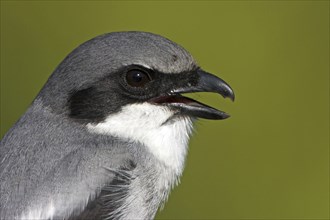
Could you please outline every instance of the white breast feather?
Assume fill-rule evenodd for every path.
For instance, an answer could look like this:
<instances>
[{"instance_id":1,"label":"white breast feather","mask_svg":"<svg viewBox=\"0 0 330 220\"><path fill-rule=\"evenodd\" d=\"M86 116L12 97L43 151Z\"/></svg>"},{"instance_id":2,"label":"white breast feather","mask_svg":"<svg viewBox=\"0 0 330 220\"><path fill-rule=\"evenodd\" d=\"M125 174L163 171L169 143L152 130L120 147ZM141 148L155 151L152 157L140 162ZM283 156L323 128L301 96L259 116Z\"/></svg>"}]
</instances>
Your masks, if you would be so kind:
<instances>
[{"instance_id":1,"label":"white breast feather","mask_svg":"<svg viewBox=\"0 0 330 220\"><path fill-rule=\"evenodd\" d=\"M22 220L40 219L53 219L55 211L55 208L53 203L51 199L49 203L46 207L43 207L31 209L26 213L22 214L20 218Z\"/></svg>"},{"instance_id":2,"label":"white breast feather","mask_svg":"<svg viewBox=\"0 0 330 220\"><path fill-rule=\"evenodd\" d=\"M118 113L108 116L104 122L96 124L88 124L87 127L92 132L111 135L142 143L161 161L174 170L177 175L181 175L183 169L189 138L192 131L192 122L190 118L186 117L175 118L173 121L164 124L175 112L165 106L155 105L147 103L143 103L141 104L130 104L123 107Z\"/></svg>"}]
</instances>

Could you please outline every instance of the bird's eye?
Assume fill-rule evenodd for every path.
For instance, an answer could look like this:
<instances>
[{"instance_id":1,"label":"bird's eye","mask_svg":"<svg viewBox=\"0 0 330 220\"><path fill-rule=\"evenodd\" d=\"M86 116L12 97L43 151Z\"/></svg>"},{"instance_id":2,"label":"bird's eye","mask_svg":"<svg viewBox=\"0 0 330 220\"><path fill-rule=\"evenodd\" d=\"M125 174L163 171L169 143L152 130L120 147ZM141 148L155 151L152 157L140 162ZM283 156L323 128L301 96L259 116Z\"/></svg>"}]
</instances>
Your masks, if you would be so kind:
<instances>
[{"instance_id":1,"label":"bird's eye","mask_svg":"<svg viewBox=\"0 0 330 220\"><path fill-rule=\"evenodd\" d=\"M147 83L151 81L151 77L145 72L141 70L137 69L131 69L133 70L129 70L126 74L126 80L129 85L133 87L142 87L146 85Z\"/></svg>"}]
</instances>

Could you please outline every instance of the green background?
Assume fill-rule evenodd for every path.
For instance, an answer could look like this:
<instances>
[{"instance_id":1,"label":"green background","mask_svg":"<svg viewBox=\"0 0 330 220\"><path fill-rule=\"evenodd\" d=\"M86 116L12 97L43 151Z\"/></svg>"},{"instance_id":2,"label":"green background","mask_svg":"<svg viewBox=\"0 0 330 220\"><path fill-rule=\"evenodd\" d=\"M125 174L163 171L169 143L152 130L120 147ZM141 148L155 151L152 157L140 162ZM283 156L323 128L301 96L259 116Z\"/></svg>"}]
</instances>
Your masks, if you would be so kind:
<instances>
[{"instance_id":1,"label":"green background","mask_svg":"<svg viewBox=\"0 0 330 220\"><path fill-rule=\"evenodd\" d=\"M159 2L143 1L1 1L1 137L25 111L54 69L69 52L83 42L97 35L107 32L130 30L140 30L158 33L180 44L190 51L202 67L226 80L235 90L237 100L233 103L214 94L195 94L193 97L230 113L232 118L222 121L199 120L191 143L185 171L180 184L172 193L164 210L156 218L168 219L329 219L329 1L163 1Z\"/></svg>"}]
</instances>

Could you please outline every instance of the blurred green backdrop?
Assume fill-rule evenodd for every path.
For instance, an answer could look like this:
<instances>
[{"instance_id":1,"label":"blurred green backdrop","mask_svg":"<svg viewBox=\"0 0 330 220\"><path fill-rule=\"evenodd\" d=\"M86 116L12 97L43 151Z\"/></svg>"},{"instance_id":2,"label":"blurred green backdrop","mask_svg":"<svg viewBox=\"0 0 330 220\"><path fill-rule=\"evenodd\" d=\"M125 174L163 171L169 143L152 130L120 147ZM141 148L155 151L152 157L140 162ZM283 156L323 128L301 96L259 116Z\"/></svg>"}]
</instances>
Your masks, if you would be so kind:
<instances>
[{"instance_id":1,"label":"blurred green backdrop","mask_svg":"<svg viewBox=\"0 0 330 220\"><path fill-rule=\"evenodd\" d=\"M237 101L232 103L215 95L202 94L194 96L231 114L231 118L224 121L200 121L197 125L196 134L192 139L186 167L180 186L174 190L164 210L157 215L161 219L329 219L329 1L164 1L158 2L140 1L1 1L1 137L25 111L54 69L69 52L84 41L102 33L127 30L143 30L166 36L189 50L203 68L222 77L235 89Z\"/></svg>"}]
</instances>

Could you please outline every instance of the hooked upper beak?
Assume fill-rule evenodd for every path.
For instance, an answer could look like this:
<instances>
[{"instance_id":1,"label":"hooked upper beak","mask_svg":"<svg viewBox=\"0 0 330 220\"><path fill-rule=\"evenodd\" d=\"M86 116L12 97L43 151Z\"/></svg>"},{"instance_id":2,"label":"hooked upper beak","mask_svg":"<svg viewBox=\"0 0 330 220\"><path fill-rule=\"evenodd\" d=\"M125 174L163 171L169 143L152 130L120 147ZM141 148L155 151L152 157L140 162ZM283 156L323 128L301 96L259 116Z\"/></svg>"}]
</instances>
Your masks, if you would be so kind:
<instances>
[{"instance_id":1,"label":"hooked upper beak","mask_svg":"<svg viewBox=\"0 0 330 220\"><path fill-rule=\"evenodd\" d=\"M179 88L173 90L174 93L182 93L203 92L212 92L217 93L221 95L225 98L229 98L233 101L235 100L235 96L233 91L232 89L225 81L218 77L202 70L198 70L197 73L199 77L198 80L197 84L195 86Z\"/></svg>"},{"instance_id":2,"label":"hooked upper beak","mask_svg":"<svg viewBox=\"0 0 330 220\"><path fill-rule=\"evenodd\" d=\"M226 113L187 97L180 95L184 93L207 92L212 92L217 93L221 95L225 98L229 98L233 101L235 100L235 96L233 91L231 87L223 80L216 76L199 69L196 74L197 74L197 83L192 84L171 90L170 95L157 97L150 100L155 103L164 104L168 105L178 110L181 114L188 115L194 117L209 119L218 120L225 119L230 116Z\"/></svg>"}]
</instances>

